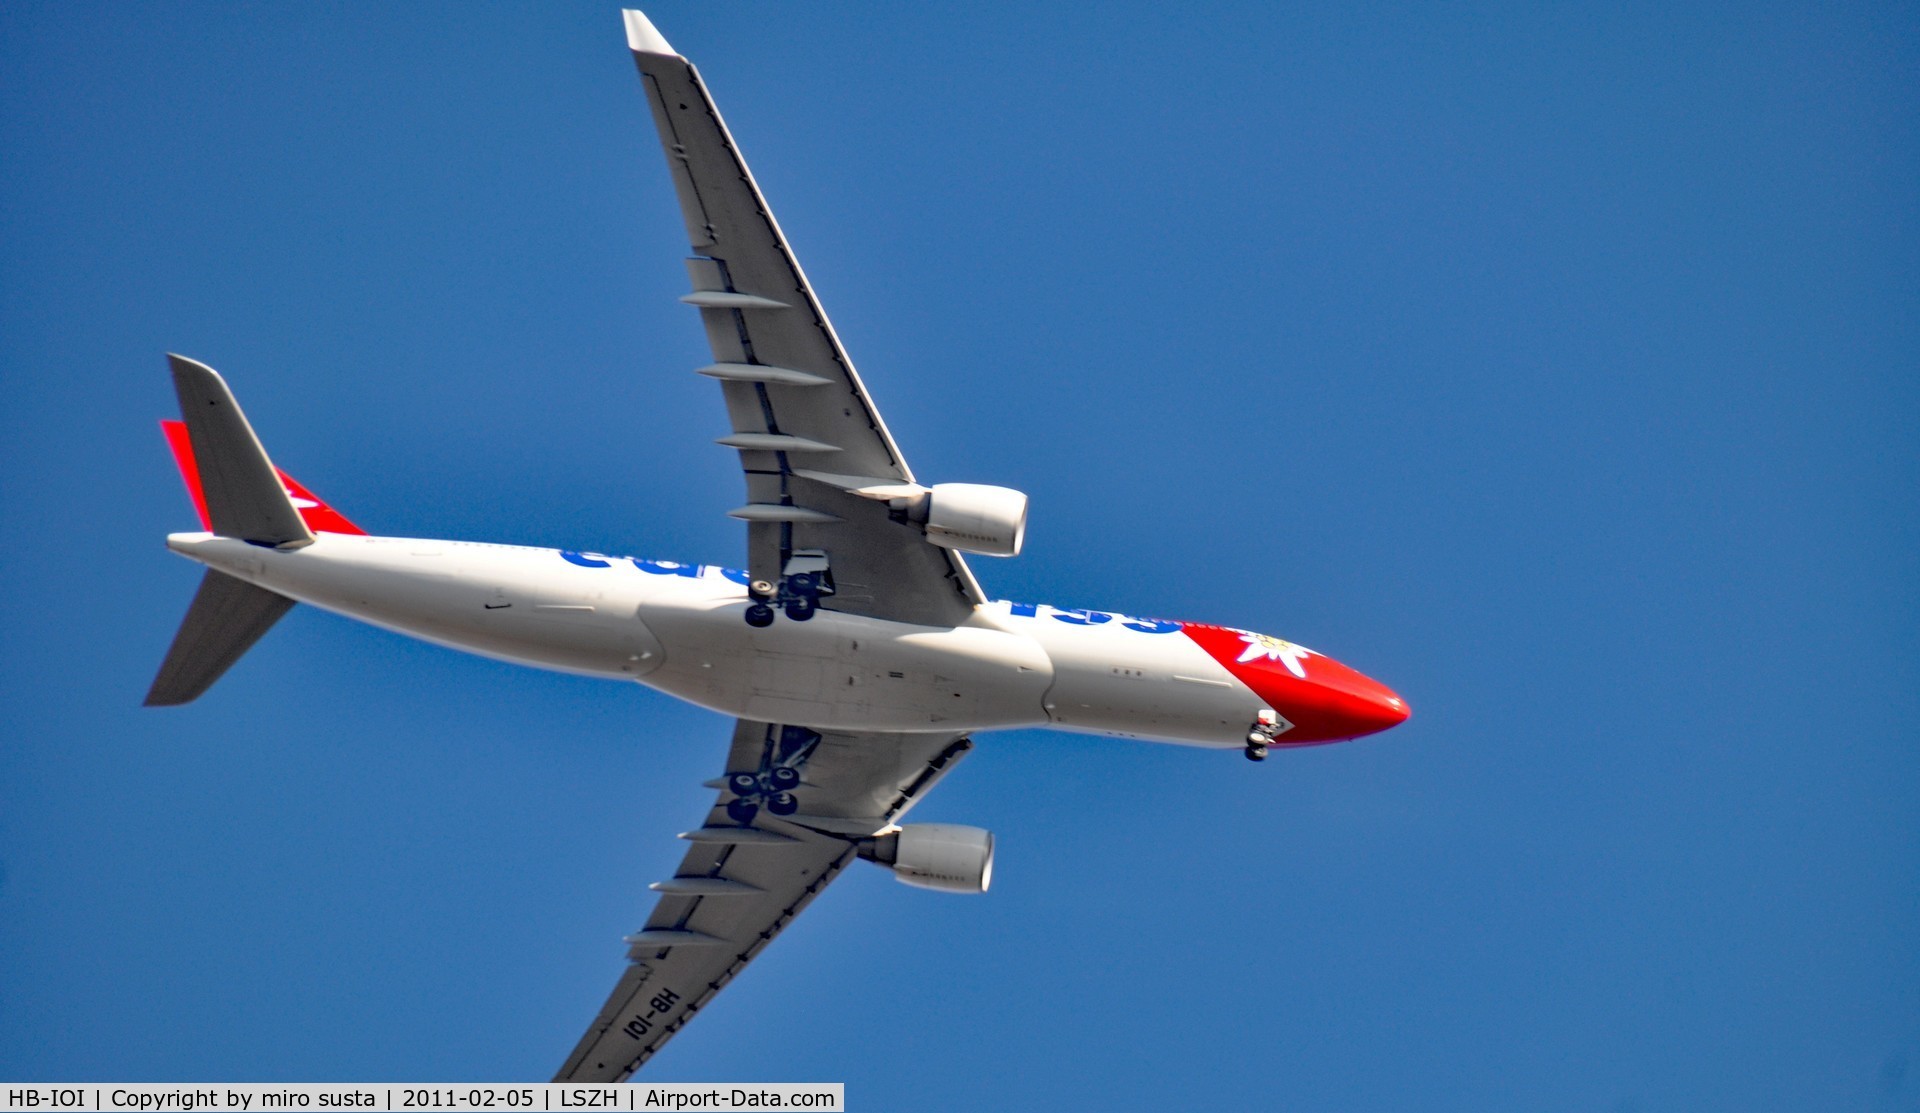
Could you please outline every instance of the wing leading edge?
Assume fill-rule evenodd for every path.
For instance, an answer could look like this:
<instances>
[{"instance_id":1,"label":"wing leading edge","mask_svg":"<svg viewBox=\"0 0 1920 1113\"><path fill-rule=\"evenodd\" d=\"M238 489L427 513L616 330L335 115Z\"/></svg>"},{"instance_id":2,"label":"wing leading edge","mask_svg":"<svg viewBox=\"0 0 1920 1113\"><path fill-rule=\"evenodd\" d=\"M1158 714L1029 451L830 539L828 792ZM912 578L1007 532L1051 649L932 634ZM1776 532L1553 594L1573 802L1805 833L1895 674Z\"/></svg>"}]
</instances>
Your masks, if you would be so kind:
<instances>
[{"instance_id":1,"label":"wing leading edge","mask_svg":"<svg viewBox=\"0 0 1920 1113\"><path fill-rule=\"evenodd\" d=\"M749 501L732 513L748 523L748 568L754 579L776 583L794 549L829 551L838 592L826 605L834 609L923 625L958 625L985 597L961 554L929 544L918 528L891 520L885 503L851 493L861 488L913 483L913 476L850 361L695 68L637 11L626 11L628 37L675 186L694 257L686 261L693 291L681 300L698 307L716 363L700 370L720 383L732 431L719 442L739 450Z\"/></svg>"},{"instance_id":2,"label":"wing leading edge","mask_svg":"<svg viewBox=\"0 0 1920 1113\"><path fill-rule=\"evenodd\" d=\"M720 793L703 826L680 836L692 843L674 877L652 885L660 895L642 930L627 937L629 964L600 1012L553 1080L560 1082L607 1082L625 1080L691 1019L857 856L861 840L896 823L972 746L964 735L818 732L796 726L739 720L723 779L713 783Z\"/></svg>"}]
</instances>

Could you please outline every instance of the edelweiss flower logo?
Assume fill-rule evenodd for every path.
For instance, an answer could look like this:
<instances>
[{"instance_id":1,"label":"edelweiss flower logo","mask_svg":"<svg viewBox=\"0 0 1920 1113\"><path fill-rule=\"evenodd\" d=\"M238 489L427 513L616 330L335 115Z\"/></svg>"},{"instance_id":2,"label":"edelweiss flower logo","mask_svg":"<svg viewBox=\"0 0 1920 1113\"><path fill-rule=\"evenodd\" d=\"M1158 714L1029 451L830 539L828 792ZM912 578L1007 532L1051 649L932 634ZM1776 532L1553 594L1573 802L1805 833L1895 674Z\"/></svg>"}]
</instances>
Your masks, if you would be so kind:
<instances>
[{"instance_id":1,"label":"edelweiss flower logo","mask_svg":"<svg viewBox=\"0 0 1920 1113\"><path fill-rule=\"evenodd\" d=\"M1236 662L1244 664L1263 657L1272 660L1280 660L1297 678L1306 679L1306 673L1301 662L1304 658L1315 655L1313 651L1286 641L1265 635L1248 633L1242 635L1241 640L1248 644Z\"/></svg>"}]
</instances>

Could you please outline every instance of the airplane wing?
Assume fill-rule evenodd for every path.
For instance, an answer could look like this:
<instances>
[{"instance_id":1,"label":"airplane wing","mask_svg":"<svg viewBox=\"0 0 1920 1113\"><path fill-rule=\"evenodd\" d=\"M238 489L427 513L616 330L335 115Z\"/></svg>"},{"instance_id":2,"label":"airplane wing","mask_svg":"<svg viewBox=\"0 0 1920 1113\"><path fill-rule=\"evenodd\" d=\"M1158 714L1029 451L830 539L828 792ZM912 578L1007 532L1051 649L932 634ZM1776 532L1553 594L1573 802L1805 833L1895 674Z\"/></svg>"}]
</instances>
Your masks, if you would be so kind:
<instances>
[{"instance_id":1,"label":"airplane wing","mask_svg":"<svg viewBox=\"0 0 1920 1113\"><path fill-rule=\"evenodd\" d=\"M557 1083L624 1081L757 955L857 854L858 839L886 829L926 793L973 745L963 734L822 733L795 726L739 720L723 779L712 783L720 793L703 826L680 836L692 843L674 877L652 885L660 895L642 930L627 937L629 965L596 1018L554 1079Z\"/></svg>"},{"instance_id":2,"label":"airplane wing","mask_svg":"<svg viewBox=\"0 0 1920 1113\"><path fill-rule=\"evenodd\" d=\"M624 12L628 36L672 175L694 256L686 262L694 291L681 300L698 307L715 362L700 371L720 382L732 431L718 443L738 449L746 481L748 503L730 513L748 523L748 569L754 580L777 583L793 550L827 550L838 592L824 604L832 609L924 625L958 625L985 599L961 554L930 544L917 528L890 520L887 503L852 491L913 483L913 476L845 352L700 77L639 11Z\"/></svg>"}]
</instances>

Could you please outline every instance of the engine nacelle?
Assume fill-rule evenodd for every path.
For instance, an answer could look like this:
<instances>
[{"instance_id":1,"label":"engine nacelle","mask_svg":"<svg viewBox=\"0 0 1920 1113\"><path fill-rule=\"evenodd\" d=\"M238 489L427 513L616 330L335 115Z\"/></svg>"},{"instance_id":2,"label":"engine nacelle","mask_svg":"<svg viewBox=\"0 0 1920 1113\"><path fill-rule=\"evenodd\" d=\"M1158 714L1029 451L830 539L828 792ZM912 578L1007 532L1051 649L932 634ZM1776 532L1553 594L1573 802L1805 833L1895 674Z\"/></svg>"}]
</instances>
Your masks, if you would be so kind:
<instances>
[{"instance_id":1,"label":"engine nacelle","mask_svg":"<svg viewBox=\"0 0 1920 1113\"><path fill-rule=\"evenodd\" d=\"M923 510L926 536L931 543L943 547L987 556L1008 557L1018 555L1023 544L1029 498L1020 491L996 486L962 483L935 484L925 498Z\"/></svg>"},{"instance_id":2,"label":"engine nacelle","mask_svg":"<svg viewBox=\"0 0 1920 1113\"><path fill-rule=\"evenodd\" d=\"M946 824L909 824L860 848L860 856L889 867L898 881L919 887L951 892L978 893L987 891L991 881L994 841L991 833L981 828Z\"/></svg>"}]
</instances>

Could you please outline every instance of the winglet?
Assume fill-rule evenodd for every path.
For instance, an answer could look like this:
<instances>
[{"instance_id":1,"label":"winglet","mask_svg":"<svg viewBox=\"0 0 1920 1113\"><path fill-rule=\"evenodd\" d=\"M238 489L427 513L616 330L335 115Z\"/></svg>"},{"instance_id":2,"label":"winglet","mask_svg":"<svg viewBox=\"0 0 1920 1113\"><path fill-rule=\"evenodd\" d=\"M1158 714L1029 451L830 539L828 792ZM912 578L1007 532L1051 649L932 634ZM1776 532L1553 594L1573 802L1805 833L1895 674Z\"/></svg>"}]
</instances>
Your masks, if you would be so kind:
<instances>
[{"instance_id":1,"label":"winglet","mask_svg":"<svg viewBox=\"0 0 1920 1113\"><path fill-rule=\"evenodd\" d=\"M632 9L624 9L623 14L629 47L635 52L679 57L678 53L668 43L643 12Z\"/></svg>"}]
</instances>

